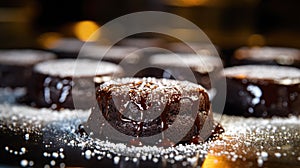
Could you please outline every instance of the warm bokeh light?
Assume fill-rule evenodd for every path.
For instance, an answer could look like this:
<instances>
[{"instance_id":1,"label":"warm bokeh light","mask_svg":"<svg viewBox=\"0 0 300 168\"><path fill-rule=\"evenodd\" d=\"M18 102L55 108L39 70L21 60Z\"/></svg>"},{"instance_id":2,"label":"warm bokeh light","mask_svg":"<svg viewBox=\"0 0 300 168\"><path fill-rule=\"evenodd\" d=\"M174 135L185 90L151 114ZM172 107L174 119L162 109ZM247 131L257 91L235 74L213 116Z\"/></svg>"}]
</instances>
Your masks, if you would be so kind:
<instances>
[{"instance_id":1,"label":"warm bokeh light","mask_svg":"<svg viewBox=\"0 0 300 168\"><path fill-rule=\"evenodd\" d=\"M225 157L220 156L216 156L209 154L208 154L203 163L202 168L231 168L232 166L226 159Z\"/></svg>"},{"instance_id":2,"label":"warm bokeh light","mask_svg":"<svg viewBox=\"0 0 300 168\"><path fill-rule=\"evenodd\" d=\"M196 29L179 28L175 28L170 30L170 34L177 35L181 37L185 37L183 38L187 40L185 41L192 42L205 42L205 38L201 38L201 36L199 39L198 33Z\"/></svg>"},{"instance_id":3,"label":"warm bokeh light","mask_svg":"<svg viewBox=\"0 0 300 168\"><path fill-rule=\"evenodd\" d=\"M39 45L47 49L52 48L56 42L60 39L61 39L62 35L58 33L54 32L48 32L41 34L37 39Z\"/></svg>"},{"instance_id":4,"label":"warm bokeh light","mask_svg":"<svg viewBox=\"0 0 300 168\"><path fill-rule=\"evenodd\" d=\"M259 34L254 34L250 35L247 41L249 47L250 46L264 46L266 42L264 36L263 36Z\"/></svg>"},{"instance_id":5,"label":"warm bokeh light","mask_svg":"<svg viewBox=\"0 0 300 168\"><path fill-rule=\"evenodd\" d=\"M73 28L74 33L77 39L84 41L96 41L99 37L100 34L99 31L97 31L100 27L96 22L90 21L81 21L77 23L76 22Z\"/></svg>"},{"instance_id":6,"label":"warm bokeh light","mask_svg":"<svg viewBox=\"0 0 300 168\"><path fill-rule=\"evenodd\" d=\"M205 4L205 3L209 1L207 0L165 0L165 4L166 3L169 5L177 6L186 7L197 6Z\"/></svg>"}]
</instances>

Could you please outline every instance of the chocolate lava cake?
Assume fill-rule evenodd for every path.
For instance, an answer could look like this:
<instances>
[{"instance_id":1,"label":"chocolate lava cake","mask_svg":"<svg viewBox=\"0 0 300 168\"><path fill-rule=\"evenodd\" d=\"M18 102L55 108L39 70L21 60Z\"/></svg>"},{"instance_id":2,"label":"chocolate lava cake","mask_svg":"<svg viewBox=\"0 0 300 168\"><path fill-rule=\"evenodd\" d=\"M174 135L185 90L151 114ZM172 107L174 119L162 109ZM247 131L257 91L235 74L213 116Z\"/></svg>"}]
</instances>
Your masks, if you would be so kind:
<instances>
[{"instance_id":1,"label":"chocolate lava cake","mask_svg":"<svg viewBox=\"0 0 300 168\"><path fill-rule=\"evenodd\" d=\"M159 139L163 140L175 136L181 136L179 142L191 142L198 143L205 140L213 134L223 132L219 125L215 130L216 124L214 123L207 92L202 86L186 81L179 81L167 79L145 78L122 78L106 82L99 86L96 92L98 107L94 108L90 117L86 125L87 130L97 137L101 136L107 138L115 138L121 141L131 141L131 139L149 137L159 135ZM122 134L129 136L129 139L117 137L113 137L112 129L116 130ZM114 128L105 128L106 124ZM173 132L165 131L169 129L173 130Z\"/></svg>"},{"instance_id":2,"label":"chocolate lava cake","mask_svg":"<svg viewBox=\"0 0 300 168\"><path fill-rule=\"evenodd\" d=\"M162 38L124 38L126 39L122 39L119 43L118 41L118 45L123 46L128 46L140 48L154 47L158 47L159 48L164 47L165 43L165 40Z\"/></svg>"},{"instance_id":3,"label":"chocolate lava cake","mask_svg":"<svg viewBox=\"0 0 300 168\"><path fill-rule=\"evenodd\" d=\"M203 55L214 56L218 54L218 50L216 46L208 43L194 42L189 42L189 44L188 45L184 43L180 42L172 42L167 45L168 46L167 48L172 51L176 53L197 53L201 55ZM190 47L192 47L196 50L194 50Z\"/></svg>"},{"instance_id":4,"label":"chocolate lava cake","mask_svg":"<svg viewBox=\"0 0 300 168\"><path fill-rule=\"evenodd\" d=\"M300 68L300 50L292 48L272 47L253 47L251 48L247 47L244 47L237 49L234 54L234 57L233 64L238 65L256 64L273 65L278 65L291 66Z\"/></svg>"},{"instance_id":5,"label":"chocolate lava cake","mask_svg":"<svg viewBox=\"0 0 300 168\"><path fill-rule=\"evenodd\" d=\"M34 69L32 81L28 89L28 96L34 106L43 107L50 107L54 109L69 108L82 108L84 109L92 107L93 103L92 103L95 98L94 94L95 92L95 87L101 83L109 80L114 77L120 77L123 73L122 68L117 65L111 63L105 62L98 62L94 60L82 59L74 60L76 59L61 59L57 60L46 61L38 64L34 67Z\"/></svg>"},{"instance_id":6,"label":"chocolate lava cake","mask_svg":"<svg viewBox=\"0 0 300 168\"><path fill-rule=\"evenodd\" d=\"M86 43L84 42L74 38L62 38L58 40L49 48L50 51L55 53L60 58L77 58L78 55L82 46ZM88 43L92 43L90 42L85 42Z\"/></svg>"},{"instance_id":7,"label":"chocolate lava cake","mask_svg":"<svg viewBox=\"0 0 300 168\"><path fill-rule=\"evenodd\" d=\"M240 115L248 117L252 116L257 117L286 116L292 115L300 115L300 69L291 67L264 65L245 65L243 66L239 66L227 68L224 71L227 81L227 96L225 110L224 114Z\"/></svg>"},{"instance_id":8,"label":"chocolate lava cake","mask_svg":"<svg viewBox=\"0 0 300 168\"><path fill-rule=\"evenodd\" d=\"M111 62L117 64L118 64L124 59L126 59L126 61L132 62L132 59L134 62L134 60L139 58L141 53L135 52L135 51L139 49L135 47L119 46L113 46L111 47L103 45L95 44L90 44L83 47L82 47L80 55L81 58L86 58L99 60L100 59L103 61Z\"/></svg>"},{"instance_id":9,"label":"chocolate lava cake","mask_svg":"<svg viewBox=\"0 0 300 168\"><path fill-rule=\"evenodd\" d=\"M44 61L52 59L55 59L55 55L49 52L42 51L38 50L17 49L13 50L4 50L0 51L0 87L9 87L13 88L18 87L22 87L26 86L30 79L32 74L32 69L35 64Z\"/></svg>"},{"instance_id":10,"label":"chocolate lava cake","mask_svg":"<svg viewBox=\"0 0 300 168\"><path fill-rule=\"evenodd\" d=\"M172 79L176 78L176 80L190 80L185 78L187 73L192 72L191 76L195 77L195 81L202 86L207 89L211 89L211 80L209 74L216 73L219 71L222 66L221 62L218 58L214 56L210 56L193 54L180 54L158 54L154 55L149 58L149 64L151 67L142 70L135 75L137 77L149 77L164 78L168 78Z\"/></svg>"}]
</instances>

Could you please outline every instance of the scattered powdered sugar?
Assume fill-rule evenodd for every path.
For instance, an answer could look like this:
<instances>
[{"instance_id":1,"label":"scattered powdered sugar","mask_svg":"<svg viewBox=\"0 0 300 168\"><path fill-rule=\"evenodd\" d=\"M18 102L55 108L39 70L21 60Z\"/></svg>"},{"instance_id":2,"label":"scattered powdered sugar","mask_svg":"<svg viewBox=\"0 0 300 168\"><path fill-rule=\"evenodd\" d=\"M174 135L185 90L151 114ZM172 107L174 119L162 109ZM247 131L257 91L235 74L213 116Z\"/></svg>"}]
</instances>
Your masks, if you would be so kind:
<instances>
[{"instance_id":1,"label":"scattered powdered sugar","mask_svg":"<svg viewBox=\"0 0 300 168\"><path fill-rule=\"evenodd\" d=\"M52 109L42 108L40 109L32 107L20 105L5 103L4 104L0 104L0 112L1 116L0 121L4 122L5 123L20 123L21 120L25 125L26 123L33 124L46 124L55 121L62 121L66 119L74 119L79 118L86 117L90 114L90 110L72 110L66 109L58 111L50 110ZM29 138L29 135L25 135L25 138Z\"/></svg>"},{"instance_id":2,"label":"scattered powdered sugar","mask_svg":"<svg viewBox=\"0 0 300 168\"><path fill-rule=\"evenodd\" d=\"M28 165L28 161L24 159L25 160L21 160L20 164L22 167L26 167Z\"/></svg>"},{"instance_id":3,"label":"scattered powdered sugar","mask_svg":"<svg viewBox=\"0 0 300 168\"><path fill-rule=\"evenodd\" d=\"M24 88L19 87L19 88L12 89L8 87L4 88L0 88L0 100L1 104L5 103L9 103L11 104L15 103L16 98L19 97L24 96L26 92L26 89Z\"/></svg>"},{"instance_id":4,"label":"scattered powdered sugar","mask_svg":"<svg viewBox=\"0 0 300 168\"><path fill-rule=\"evenodd\" d=\"M131 146L121 143L115 143L105 140L93 139L83 134L77 132L78 125L86 121L90 114L89 110L84 111L76 110L69 110L53 111L49 109L39 109L5 102L0 104L0 130L6 129L21 133L23 137L23 141L34 142L36 135L42 135L43 152L38 157L48 159L43 167L58 166L69 166L65 159L69 159L73 157L72 153L66 152L71 149L78 149L73 151L74 156L80 155L80 160L91 162L96 161L100 162L107 159L111 160L111 164L119 165L126 163L138 164L144 161L151 161L153 165L180 164L184 166L196 167L203 164L203 167L226 162L230 165L238 165L238 163L246 165L256 165L262 168L265 164L287 162L293 165L300 165L300 118L295 116L284 118L275 118L267 119L236 117L223 115L221 123L226 131L219 138L199 144L180 144L176 146L166 148L155 146ZM19 164L24 167L36 165L40 161L29 158L26 154L35 150L25 146L17 148L9 142L3 142L5 146L3 150L10 155L20 155L23 157Z\"/></svg>"}]
</instances>

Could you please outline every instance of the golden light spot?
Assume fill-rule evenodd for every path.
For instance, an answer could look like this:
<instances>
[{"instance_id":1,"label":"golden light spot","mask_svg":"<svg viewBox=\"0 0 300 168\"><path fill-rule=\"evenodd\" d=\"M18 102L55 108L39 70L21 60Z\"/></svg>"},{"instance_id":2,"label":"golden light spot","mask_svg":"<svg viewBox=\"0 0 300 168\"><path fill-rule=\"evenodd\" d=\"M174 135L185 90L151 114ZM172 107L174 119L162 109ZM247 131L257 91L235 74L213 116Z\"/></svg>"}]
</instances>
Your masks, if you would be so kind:
<instances>
[{"instance_id":1,"label":"golden light spot","mask_svg":"<svg viewBox=\"0 0 300 168\"><path fill-rule=\"evenodd\" d=\"M187 41L197 41L197 43L199 39L197 35L198 31L197 29L189 28L174 28L170 30L170 34L179 35L180 37L184 37ZM199 42L201 42L200 40Z\"/></svg>"},{"instance_id":2,"label":"golden light spot","mask_svg":"<svg viewBox=\"0 0 300 168\"><path fill-rule=\"evenodd\" d=\"M234 77L238 79L242 79L246 78L246 75L245 74L239 74Z\"/></svg>"},{"instance_id":3,"label":"golden light spot","mask_svg":"<svg viewBox=\"0 0 300 168\"><path fill-rule=\"evenodd\" d=\"M101 33L97 30L101 27L95 22L91 21L81 21L77 23L76 23L73 28L74 33L76 37L80 40L85 41L95 41L99 38L100 34Z\"/></svg>"},{"instance_id":4,"label":"golden light spot","mask_svg":"<svg viewBox=\"0 0 300 168\"><path fill-rule=\"evenodd\" d=\"M209 153L203 163L202 168L231 168L232 166L233 165L229 163L227 159L226 161L226 157L222 156L215 156L210 154Z\"/></svg>"},{"instance_id":5,"label":"golden light spot","mask_svg":"<svg viewBox=\"0 0 300 168\"><path fill-rule=\"evenodd\" d=\"M165 3L169 5L176 6L185 7L198 6L203 5L207 2L209 1L207 0L165 0Z\"/></svg>"},{"instance_id":6,"label":"golden light spot","mask_svg":"<svg viewBox=\"0 0 300 168\"><path fill-rule=\"evenodd\" d=\"M265 38L263 38L265 37L259 34L253 34L251 35L250 35L247 41L249 47L250 46L264 46L266 42Z\"/></svg>"},{"instance_id":7,"label":"golden light spot","mask_svg":"<svg viewBox=\"0 0 300 168\"><path fill-rule=\"evenodd\" d=\"M48 32L41 34L37 39L37 40L39 44L40 45L46 49L52 48L56 42L60 39L61 39L62 35L58 33L54 32Z\"/></svg>"}]
</instances>

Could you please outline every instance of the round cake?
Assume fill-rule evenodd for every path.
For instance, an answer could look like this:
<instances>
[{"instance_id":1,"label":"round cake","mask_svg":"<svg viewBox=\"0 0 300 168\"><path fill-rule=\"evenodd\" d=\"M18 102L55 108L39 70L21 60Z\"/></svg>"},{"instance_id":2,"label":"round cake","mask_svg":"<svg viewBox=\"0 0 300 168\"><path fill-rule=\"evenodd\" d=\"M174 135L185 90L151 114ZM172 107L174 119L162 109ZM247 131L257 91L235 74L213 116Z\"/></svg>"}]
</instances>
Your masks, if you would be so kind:
<instances>
[{"instance_id":1,"label":"round cake","mask_svg":"<svg viewBox=\"0 0 300 168\"><path fill-rule=\"evenodd\" d=\"M239 66L227 68L224 71L227 81L227 85L228 89L225 110L225 114L242 115L248 117L252 116L257 117L285 116L294 115L300 115L300 70L296 68L280 66L262 65L245 65L243 66Z\"/></svg>"},{"instance_id":2,"label":"round cake","mask_svg":"<svg viewBox=\"0 0 300 168\"><path fill-rule=\"evenodd\" d=\"M50 107L54 109L69 108L88 108L92 107L95 97L94 95L96 86L114 77L119 77L123 74L122 68L117 65L111 63L105 62L99 62L91 60L81 59L76 60L74 59L61 59L57 60L46 61L38 64L34 67L33 77L30 85L28 88L28 96L35 106L42 107Z\"/></svg>"},{"instance_id":3,"label":"round cake","mask_svg":"<svg viewBox=\"0 0 300 168\"><path fill-rule=\"evenodd\" d=\"M234 57L233 64L237 65L256 64L274 65L278 65L291 66L300 68L300 50L292 48L271 47L253 47L251 48L247 47L244 47L237 49L234 54Z\"/></svg>"},{"instance_id":4,"label":"round cake","mask_svg":"<svg viewBox=\"0 0 300 168\"><path fill-rule=\"evenodd\" d=\"M149 63L150 67L142 70L135 75L137 77L146 77L167 78L181 80L188 80L190 79L185 79L186 75L190 70L195 78L196 82L202 86L207 89L211 89L211 80L209 74L216 73L222 67L222 63L217 57L193 54L157 54L149 57Z\"/></svg>"},{"instance_id":5,"label":"round cake","mask_svg":"<svg viewBox=\"0 0 300 168\"><path fill-rule=\"evenodd\" d=\"M100 59L104 61L111 62L117 64L119 64L123 59L127 59L125 61L129 62L133 62L140 57L140 55L141 53L134 52L139 49L134 47L117 46L113 46L111 47L102 45L98 45L94 44L96 45L86 45L83 47L82 47L80 55L81 58L87 58L99 60Z\"/></svg>"},{"instance_id":6,"label":"round cake","mask_svg":"<svg viewBox=\"0 0 300 168\"><path fill-rule=\"evenodd\" d=\"M49 48L49 50L55 53L60 58L77 58L78 55L82 46L86 43L84 42L74 38L62 38L55 42L53 46ZM86 42L89 43L91 42Z\"/></svg>"},{"instance_id":7,"label":"round cake","mask_svg":"<svg viewBox=\"0 0 300 168\"><path fill-rule=\"evenodd\" d=\"M42 51L36 50L26 50L20 49L18 50L4 50L0 51L0 87L13 87L11 88L20 87L24 87L28 83L30 78L31 78L32 72L32 68L36 63L41 62L47 60L53 59L57 56L49 52Z\"/></svg>"},{"instance_id":8,"label":"round cake","mask_svg":"<svg viewBox=\"0 0 300 168\"><path fill-rule=\"evenodd\" d=\"M167 48L172 51L178 53L197 53L201 55L203 55L214 56L218 54L217 51L216 46L207 43L195 42L190 42L188 45L184 43L180 42L171 42L173 43L169 43ZM195 50L194 51L191 47L195 48Z\"/></svg>"},{"instance_id":9,"label":"round cake","mask_svg":"<svg viewBox=\"0 0 300 168\"><path fill-rule=\"evenodd\" d=\"M155 54L162 53L166 48L166 39L163 37L157 37L153 36L151 37L131 37L125 38L121 40L117 43L117 45L125 47L134 47L138 48L140 53L146 57L141 58L142 60L147 59L147 57Z\"/></svg>"},{"instance_id":10,"label":"round cake","mask_svg":"<svg viewBox=\"0 0 300 168\"><path fill-rule=\"evenodd\" d=\"M127 46L140 48L155 47L163 47L165 42L162 38L124 38L126 39L122 39L118 44L122 46Z\"/></svg>"},{"instance_id":11,"label":"round cake","mask_svg":"<svg viewBox=\"0 0 300 168\"><path fill-rule=\"evenodd\" d=\"M215 127L209 101L208 95L205 89L199 85L189 82L164 79L148 78L122 78L120 79L112 80L104 83L98 87L96 94L98 105L92 112L87 124L87 129L92 130L93 135L119 139L117 140L131 142L135 138L142 138L154 136L159 136L156 144L160 140L164 142L168 140L170 144L177 143L172 141L177 138L173 136L180 136L179 142L192 142L197 143L205 140L214 133ZM112 129L117 130L121 138L113 135ZM105 123L113 128L105 131ZM96 121L103 116L102 121ZM174 132L168 132L169 129Z\"/></svg>"}]
</instances>

